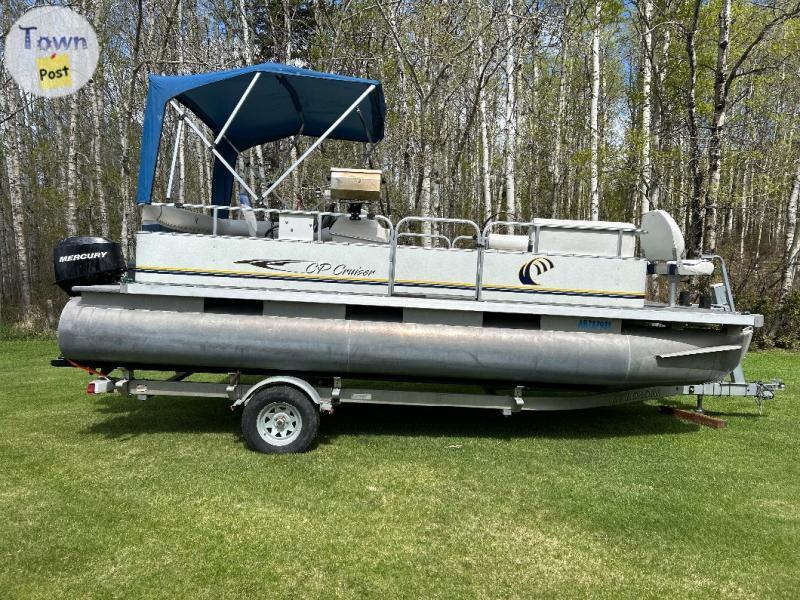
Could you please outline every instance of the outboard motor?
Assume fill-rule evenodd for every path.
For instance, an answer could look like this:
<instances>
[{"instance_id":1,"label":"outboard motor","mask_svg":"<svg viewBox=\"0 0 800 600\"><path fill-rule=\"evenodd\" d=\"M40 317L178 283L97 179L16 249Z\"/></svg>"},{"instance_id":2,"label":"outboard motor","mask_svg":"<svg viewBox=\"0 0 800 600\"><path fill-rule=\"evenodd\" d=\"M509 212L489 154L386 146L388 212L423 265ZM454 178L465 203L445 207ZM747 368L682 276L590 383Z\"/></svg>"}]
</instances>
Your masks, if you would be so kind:
<instances>
[{"instance_id":1,"label":"outboard motor","mask_svg":"<svg viewBox=\"0 0 800 600\"><path fill-rule=\"evenodd\" d=\"M56 283L70 296L79 295L73 292L73 286L112 284L119 282L126 268L121 246L117 243L107 239L98 237L70 237L61 241L54 249L54 269Z\"/></svg>"}]
</instances>

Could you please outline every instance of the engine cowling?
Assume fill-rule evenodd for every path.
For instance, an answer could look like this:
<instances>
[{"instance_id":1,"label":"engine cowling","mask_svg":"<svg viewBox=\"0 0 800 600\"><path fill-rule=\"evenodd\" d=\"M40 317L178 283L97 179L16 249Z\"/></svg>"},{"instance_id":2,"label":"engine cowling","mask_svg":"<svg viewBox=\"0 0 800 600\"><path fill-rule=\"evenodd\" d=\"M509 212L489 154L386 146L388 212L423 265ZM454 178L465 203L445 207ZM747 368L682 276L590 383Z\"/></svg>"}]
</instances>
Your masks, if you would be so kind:
<instances>
[{"instance_id":1,"label":"engine cowling","mask_svg":"<svg viewBox=\"0 0 800 600\"><path fill-rule=\"evenodd\" d=\"M70 296L79 295L72 291L75 286L110 284L119 282L126 269L126 265L120 244L102 237L69 237L59 242L54 249L54 270L56 283Z\"/></svg>"}]
</instances>

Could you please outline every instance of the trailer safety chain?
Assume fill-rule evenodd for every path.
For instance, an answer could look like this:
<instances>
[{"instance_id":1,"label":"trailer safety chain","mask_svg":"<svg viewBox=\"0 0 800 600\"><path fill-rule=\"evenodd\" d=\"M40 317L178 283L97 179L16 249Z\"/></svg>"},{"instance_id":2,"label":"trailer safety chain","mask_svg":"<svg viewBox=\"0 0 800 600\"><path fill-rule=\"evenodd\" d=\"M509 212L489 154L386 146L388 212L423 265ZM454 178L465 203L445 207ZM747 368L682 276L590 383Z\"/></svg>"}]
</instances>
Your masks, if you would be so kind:
<instances>
[{"instance_id":1,"label":"trailer safety chain","mask_svg":"<svg viewBox=\"0 0 800 600\"><path fill-rule=\"evenodd\" d=\"M754 397L755 404L758 407L759 415L763 415L763 408L767 397L765 393L765 388L762 382L759 381L755 383L756 389L756 393Z\"/></svg>"},{"instance_id":2,"label":"trailer safety chain","mask_svg":"<svg viewBox=\"0 0 800 600\"><path fill-rule=\"evenodd\" d=\"M755 391L754 400L759 410L759 415L763 414L763 408L767 400L770 400L774 398L775 391L784 390L786 386L780 379L774 379L769 382L758 381L753 384L755 387Z\"/></svg>"},{"instance_id":3,"label":"trailer safety chain","mask_svg":"<svg viewBox=\"0 0 800 600\"><path fill-rule=\"evenodd\" d=\"M81 365L69 359L65 359L69 364L76 368L83 370L90 374L100 377L104 379L109 379L109 377L101 372L86 366Z\"/></svg>"}]
</instances>

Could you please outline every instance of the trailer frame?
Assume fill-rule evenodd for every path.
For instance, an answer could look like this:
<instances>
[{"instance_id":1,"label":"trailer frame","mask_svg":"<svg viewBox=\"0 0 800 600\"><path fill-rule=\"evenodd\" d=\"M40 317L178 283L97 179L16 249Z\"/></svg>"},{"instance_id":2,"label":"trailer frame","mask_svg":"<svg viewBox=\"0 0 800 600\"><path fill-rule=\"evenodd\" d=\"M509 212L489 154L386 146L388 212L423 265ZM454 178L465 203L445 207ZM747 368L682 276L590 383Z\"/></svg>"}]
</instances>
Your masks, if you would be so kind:
<instances>
[{"instance_id":1,"label":"trailer frame","mask_svg":"<svg viewBox=\"0 0 800 600\"><path fill-rule=\"evenodd\" d=\"M692 385L660 386L632 389L604 391L576 390L571 395L536 393L547 390L513 384L477 392L450 391L439 389L424 389L425 383L416 383L420 390L386 389L377 386L350 385L348 380L340 377L330 377L314 382L300 377L285 375L270 376L253 383L242 383L240 371L229 373L226 382L198 382L185 380L194 373L179 370L166 379L138 378L133 370L121 367L121 377L103 376L90 382L87 391L91 393L114 393L143 400L157 396L224 398L231 402L230 409L244 408L261 391L271 387L288 386L301 392L322 413L333 413L336 407L343 404L376 404L406 406L477 408L500 410L505 417L524 411L574 410L623 404L673 396L696 396L696 412L703 413L703 397L752 397L761 413L766 400L772 399L775 392L785 388L780 380L750 382L732 380Z\"/></svg>"}]
</instances>

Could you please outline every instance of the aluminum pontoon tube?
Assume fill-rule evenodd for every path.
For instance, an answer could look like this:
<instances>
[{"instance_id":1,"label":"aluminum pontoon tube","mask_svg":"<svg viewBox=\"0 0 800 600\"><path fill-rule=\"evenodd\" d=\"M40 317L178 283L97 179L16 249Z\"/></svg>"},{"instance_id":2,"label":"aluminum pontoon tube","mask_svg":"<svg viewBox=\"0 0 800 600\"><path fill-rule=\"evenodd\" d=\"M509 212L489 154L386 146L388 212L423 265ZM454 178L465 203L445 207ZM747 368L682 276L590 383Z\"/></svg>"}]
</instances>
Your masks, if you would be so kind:
<instances>
[{"instance_id":1,"label":"aluminum pontoon tube","mask_svg":"<svg viewBox=\"0 0 800 600\"><path fill-rule=\"evenodd\" d=\"M734 369L749 346L752 328L730 327L725 331L640 327L617 333L570 332L545 330L435 325L396 322L238 315L111 308L90 305L75 297L64 307L59 326L59 345L64 357L80 362L162 365L166 368L179 366L316 372L344 376L349 374L494 381L623 387L701 383L720 379ZM740 348L683 357L657 358L661 356L726 345Z\"/></svg>"}]
</instances>

